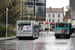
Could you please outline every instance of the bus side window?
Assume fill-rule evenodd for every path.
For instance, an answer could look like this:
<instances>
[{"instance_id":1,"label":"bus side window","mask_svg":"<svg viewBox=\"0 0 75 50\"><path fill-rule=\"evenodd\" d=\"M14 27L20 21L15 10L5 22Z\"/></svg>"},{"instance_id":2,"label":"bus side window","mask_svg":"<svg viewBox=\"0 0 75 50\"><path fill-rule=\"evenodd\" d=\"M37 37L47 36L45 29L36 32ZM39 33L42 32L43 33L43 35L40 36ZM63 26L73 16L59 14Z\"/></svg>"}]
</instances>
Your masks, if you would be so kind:
<instances>
[{"instance_id":1,"label":"bus side window","mask_svg":"<svg viewBox=\"0 0 75 50\"><path fill-rule=\"evenodd\" d=\"M23 28L23 26L21 26L21 31Z\"/></svg>"},{"instance_id":2,"label":"bus side window","mask_svg":"<svg viewBox=\"0 0 75 50\"><path fill-rule=\"evenodd\" d=\"M18 26L18 30L22 30L23 28L23 26Z\"/></svg>"},{"instance_id":3,"label":"bus side window","mask_svg":"<svg viewBox=\"0 0 75 50\"><path fill-rule=\"evenodd\" d=\"M20 26L18 26L18 30L20 30Z\"/></svg>"}]
</instances>

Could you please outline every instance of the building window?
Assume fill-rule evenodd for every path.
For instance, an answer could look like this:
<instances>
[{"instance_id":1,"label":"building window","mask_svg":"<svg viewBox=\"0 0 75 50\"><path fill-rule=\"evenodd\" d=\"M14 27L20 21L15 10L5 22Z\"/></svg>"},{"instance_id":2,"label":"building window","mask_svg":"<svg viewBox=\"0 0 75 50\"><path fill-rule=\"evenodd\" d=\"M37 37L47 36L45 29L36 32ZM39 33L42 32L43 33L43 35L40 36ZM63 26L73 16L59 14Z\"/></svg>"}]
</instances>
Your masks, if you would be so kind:
<instances>
[{"instance_id":1,"label":"building window","mask_svg":"<svg viewBox=\"0 0 75 50\"><path fill-rule=\"evenodd\" d=\"M32 6L28 6L28 8L32 8Z\"/></svg>"},{"instance_id":2,"label":"building window","mask_svg":"<svg viewBox=\"0 0 75 50\"><path fill-rule=\"evenodd\" d=\"M58 14L59 19L60 18L60 14Z\"/></svg>"},{"instance_id":3,"label":"building window","mask_svg":"<svg viewBox=\"0 0 75 50\"><path fill-rule=\"evenodd\" d=\"M51 19L49 19L49 22L51 22Z\"/></svg>"},{"instance_id":4,"label":"building window","mask_svg":"<svg viewBox=\"0 0 75 50\"><path fill-rule=\"evenodd\" d=\"M54 19L51 21L54 22Z\"/></svg>"},{"instance_id":5,"label":"building window","mask_svg":"<svg viewBox=\"0 0 75 50\"><path fill-rule=\"evenodd\" d=\"M53 17L54 19L54 15L53 13Z\"/></svg>"},{"instance_id":6,"label":"building window","mask_svg":"<svg viewBox=\"0 0 75 50\"><path fill-rule=\"evenodd\" d=\"M47 15L50 17L50 14Z\"/></svg>"},{"instance_id":7,"label":"building window","mask_svg":"<svg viewBox=\"0 0 75 50\"><path fill-rule=\"evenodd\" d=\"M59 22L60 22L59 18L58 21Z\"/></svg>"},{"instance_id":8,"label":"building window","mask_svg":"<svg viewBox=\"0 0 75 50\"><path fill-rule=\"evenodd\" d=\"M39 0L37 0L37 1L38 1Z\"/></svg>"}]
</instances>

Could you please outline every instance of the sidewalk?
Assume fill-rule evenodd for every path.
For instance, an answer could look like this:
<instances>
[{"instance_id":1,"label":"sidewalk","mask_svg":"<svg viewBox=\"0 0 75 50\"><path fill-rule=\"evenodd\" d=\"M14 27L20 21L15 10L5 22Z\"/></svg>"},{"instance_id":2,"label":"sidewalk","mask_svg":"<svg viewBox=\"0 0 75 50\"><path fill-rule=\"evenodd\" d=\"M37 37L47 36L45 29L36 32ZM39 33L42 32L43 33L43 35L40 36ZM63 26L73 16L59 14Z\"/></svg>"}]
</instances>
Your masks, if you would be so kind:
<instances>
[{"instance_id":1,"label":"sidewalk","mask_svg":"<svg viewBox=\"0 0 75 50\"><path fill-rule=\"evenodd\" d=\"M75 37L75 33L72 33L71 37Z\"/></svg>"},{"instance_id":2,"label":"sidewalk","mask_svg":"<svg viewBox=\"0 0 75 50\"><path fill-rule=\"evenodd\" d=\"M0 40L7 40L16 39L16 37L8 37L6 38L5 36L4 38L0 38Z\"/></svg>"}]
</instances>

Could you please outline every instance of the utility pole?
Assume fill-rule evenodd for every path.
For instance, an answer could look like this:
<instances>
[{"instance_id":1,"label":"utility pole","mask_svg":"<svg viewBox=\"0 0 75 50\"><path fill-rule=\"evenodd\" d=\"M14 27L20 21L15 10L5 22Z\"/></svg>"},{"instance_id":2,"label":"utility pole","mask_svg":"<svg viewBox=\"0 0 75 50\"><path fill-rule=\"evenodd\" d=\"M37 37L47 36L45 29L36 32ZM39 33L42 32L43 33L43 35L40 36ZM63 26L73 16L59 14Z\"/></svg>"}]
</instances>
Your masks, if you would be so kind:
<instances>
[{"instance_id":1,"label":"utility pole","mask_svg":"<svg viewBox=\"0 0 75 50\"><path fill-rule=\"evenodd\" d=\"M7 34L8 24L8 8L6 8L6 36L7 38Z\"/></svg>"},{"instance_id":2,"label":"utility pole","mask_svg":"<svg viewBox=\"0 0 75 50\"><path fill-rule=\"evenodd\" d=\"M34 1L34 14L35 20L36 22L36 17L35 8L36 4L35 6L35 0Z\"/></svg>"},{"instance_id":3,"label":"utility pole","mask_svg":"<svg viewBox=\"0 0 75 50\"><path fill-rule=\"evenodd\" d=\"M21 0L21 17L23 17L23 0Z\"/></svg>"}]
</instances>

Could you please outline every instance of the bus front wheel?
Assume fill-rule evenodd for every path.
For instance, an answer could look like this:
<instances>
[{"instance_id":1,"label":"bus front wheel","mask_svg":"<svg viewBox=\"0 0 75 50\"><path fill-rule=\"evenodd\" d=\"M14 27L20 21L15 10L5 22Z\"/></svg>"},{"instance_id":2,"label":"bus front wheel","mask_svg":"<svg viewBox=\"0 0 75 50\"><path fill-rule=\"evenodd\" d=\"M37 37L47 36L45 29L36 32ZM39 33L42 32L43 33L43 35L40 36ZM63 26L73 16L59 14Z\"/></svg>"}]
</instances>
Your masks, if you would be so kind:
<instances>
[{"instance_id":1,"label":"bus front wheel","mask_svg":"<svg viewBox=\"0 0 75 50\"><path fill-rule=\"evenodd\" d=\"M38 39L38 37L35 38Z\"/></svg>"},{"instance_id":2,"label":"bus front wheel","mask_svg":"<svg viewBox=\"0 0 75 50\"><path fill-rule=\"evenodd\" d=\"M61 38L58 36L56 36L56 38Z\"/></svg>"}]
</instances>

